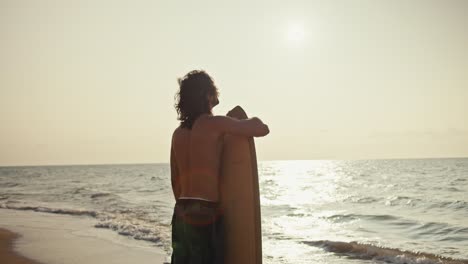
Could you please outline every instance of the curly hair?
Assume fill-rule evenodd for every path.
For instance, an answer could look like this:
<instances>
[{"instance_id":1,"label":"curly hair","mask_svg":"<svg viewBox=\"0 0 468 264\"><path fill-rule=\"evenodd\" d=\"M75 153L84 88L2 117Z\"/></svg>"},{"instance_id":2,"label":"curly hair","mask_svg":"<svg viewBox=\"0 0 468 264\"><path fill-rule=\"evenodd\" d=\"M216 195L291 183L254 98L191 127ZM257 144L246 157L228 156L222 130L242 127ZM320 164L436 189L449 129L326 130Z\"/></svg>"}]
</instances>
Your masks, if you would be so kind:
<instances>
[{"instance_id":1,"label":"curly hair","mask_svg":"<svg viewBox=\"0 0 468 264\"><path fill-rule=\"evenodd\" d=\"M211 111L208 98L211 96L218 96L219 94L218 90L209 74L202 70L192 70L183 77L178 79L179 89L175 96L175 108L177 112L181 127L191 129L196 119L201 115L206 113L211 114Z\"/></svg>"}]
</instances>

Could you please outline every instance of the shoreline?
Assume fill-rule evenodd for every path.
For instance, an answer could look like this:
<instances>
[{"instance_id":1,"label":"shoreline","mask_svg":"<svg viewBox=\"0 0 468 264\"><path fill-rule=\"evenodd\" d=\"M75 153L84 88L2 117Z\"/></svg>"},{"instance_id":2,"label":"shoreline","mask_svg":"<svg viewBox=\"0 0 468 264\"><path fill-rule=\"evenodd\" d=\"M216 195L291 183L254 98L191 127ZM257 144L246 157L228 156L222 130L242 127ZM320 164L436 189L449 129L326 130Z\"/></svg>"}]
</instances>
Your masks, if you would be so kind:
<instances>
[{"instance_id":1,"label":"shoreline","mask_svg":"<svg viewBox=\"0 0 468 264\"><path fill-rule=\"evenodd\" d=\"M18 264L74 264L78 263L97 264L116 264L137 263L148 264L165 263L168 259L166 252L149 242L136 240L116 233L113 230L94 228L95 220L86 216L75 216L6 209L0 209L0 230L5 230L1 237L2 248L11 250L7 251L0 251L0 259L4 259L8 251L23 262L13 262L8 259L7 263Z\"/></svg>"},{"instance_id":2,"label":"shoreline","mask_svg":"<svg viewBox=\"0 0 468 264\"><path fill-rule=\"evenodd\" d=\"M40 263L31 259L25 257L17 253L14 249L14 244L16 240L20 237L20 235L9 230L8 229L0 228L0 258L7 263L12 264L40 264Z\"/></svg>"}]
</instances>

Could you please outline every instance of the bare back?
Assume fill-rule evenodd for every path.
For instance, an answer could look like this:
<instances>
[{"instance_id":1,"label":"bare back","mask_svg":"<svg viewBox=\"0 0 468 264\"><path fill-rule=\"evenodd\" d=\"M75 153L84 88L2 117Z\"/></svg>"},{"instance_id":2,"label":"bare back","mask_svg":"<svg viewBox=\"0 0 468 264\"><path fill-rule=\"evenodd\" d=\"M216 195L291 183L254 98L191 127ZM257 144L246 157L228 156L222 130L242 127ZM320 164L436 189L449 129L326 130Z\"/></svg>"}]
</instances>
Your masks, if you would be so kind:
<instances>
[{"instance_id":1,"label":"bare back","mask_svg":"<svg viewBox=\"0 0 468 264\"><path fill-rule=\"evenodd\" d=\"M225 116L214 116L210 114L205 114L197 118L191 129L179 127L174 131L172 139L171 156L171 178L174 195L176 200L185 198L192 199L201 199L215 202L219 202L219 181L220 163L223 139L223 135L227 133L242 136L252 136L259 137L267 135L269 131L268 127L258 118L254 118L243 120L239 120Z\"/></svg>"},{"instance_id":2,"label":"bare back","mask_svg":"<svg viewBox=\"0 0 468 264\"><path fill-rule=\"evenodd\" d=\"M172 147L178 172L178 183L181 191L176 195L176 199L185 198L209 200L215 202L219 201L219 195L218 191L220 160L222 148L222 134L217 130L212 128L209 115L205 115L198 118L195 122L191 130L179 127L174 132L172 140Z\"/></svg>"}]
</instances>

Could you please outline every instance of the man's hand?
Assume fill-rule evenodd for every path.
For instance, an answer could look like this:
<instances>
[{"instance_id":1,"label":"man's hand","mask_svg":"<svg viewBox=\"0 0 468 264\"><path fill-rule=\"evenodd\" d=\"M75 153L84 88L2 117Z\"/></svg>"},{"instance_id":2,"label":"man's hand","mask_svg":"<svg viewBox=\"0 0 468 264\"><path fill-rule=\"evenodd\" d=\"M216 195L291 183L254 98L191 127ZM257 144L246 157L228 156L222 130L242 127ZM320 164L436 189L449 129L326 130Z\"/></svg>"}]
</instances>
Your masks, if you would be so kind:
<instances>
[{"instance_id":1,"label":"man's hand","mask_svg":"<svg viewBox=\"0 0 468 264\"><path fill-rule=\"evenodd\" d=\"M256 129L255 134L254 136L258 137L262 137L268 135L270 131L269 132L269 127L265 124L259 118L255 117L254 117L250 119L253 124L252 127L253 125ZM248 118L247 120L249 120Z\"/></svg>"}]
</instances>

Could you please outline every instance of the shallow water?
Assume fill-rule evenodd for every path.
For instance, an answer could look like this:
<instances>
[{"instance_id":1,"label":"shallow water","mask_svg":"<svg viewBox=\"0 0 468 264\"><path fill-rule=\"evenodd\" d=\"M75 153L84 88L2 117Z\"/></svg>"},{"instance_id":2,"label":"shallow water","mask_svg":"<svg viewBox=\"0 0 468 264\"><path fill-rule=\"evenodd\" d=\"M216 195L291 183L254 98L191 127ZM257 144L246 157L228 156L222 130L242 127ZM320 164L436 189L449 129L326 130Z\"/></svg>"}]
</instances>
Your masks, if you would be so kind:
<instances>
[{"instance_id":1,"label":"shallow water","mask_svg":"<svg viewBox=\"0 0 468 264\"><path fill-rule=\"evenodd\" d=\"M457 259L456 263L468 263L460 259L468 259L468 159L426 159L420 160L305 161L268 161L259 163L262 212L263 254L265 263L454 263L450 258ZM5 208L77 215L88 215L98 220L97 228L109 228L121 234L148 241L170 252L170 219L174 202L172 194L168 164L136 165L45 166L41 167L0 167L0 208ZM441 255L446 259L439 259L436 255Z\"/></svg>"}]
</instances>

